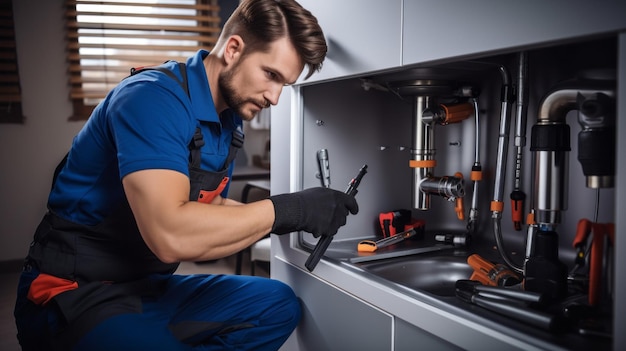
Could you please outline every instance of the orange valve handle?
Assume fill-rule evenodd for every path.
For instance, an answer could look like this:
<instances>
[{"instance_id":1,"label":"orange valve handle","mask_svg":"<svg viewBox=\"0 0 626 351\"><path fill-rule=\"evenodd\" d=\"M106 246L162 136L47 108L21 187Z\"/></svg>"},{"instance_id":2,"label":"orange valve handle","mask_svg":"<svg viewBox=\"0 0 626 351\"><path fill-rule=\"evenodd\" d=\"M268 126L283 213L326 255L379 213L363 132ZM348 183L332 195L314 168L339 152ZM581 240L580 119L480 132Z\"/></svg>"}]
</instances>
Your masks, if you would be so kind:
<instances>
[{"instance_id":1,"label":"orange valve handle","mask_svg":"<svg viewBox=\"0 0 626 351\"><path fill-rule=\"evenodd\" d=\"M496 286L495 282L491 281L488 276L490 271L493 269L494 265L483 258L477 254L473 254L468 257L467 262L474 270L469 280L475 280L480 281L484 285L491 285Z\"/></svg>"},{"instance_id":2,"label":"orange valve handle","mask_svg":"<svg viewBox=\"0 0 626 351\"><path fill-rule=\"evenodd\" d=\"M468 118L474 114L474 109L472 103L464 103L460 104L454 105L449 105L439 104L445 114L445 118L442 124L458 123Z\"/></svg>"},{"instance_id":3,"label":"orange valve handle","mask_svg":"<svg viewBox=\"0 0 626 351\"><path fill-rule=\"evenodd\" d=\"M455 201L455 211L459 220L464 220L464 205L463 198L461 197L457 197ZM455 172L455 177L462 179L463 179L463 174L459 172Z\"/></svg>"}]
</instances>

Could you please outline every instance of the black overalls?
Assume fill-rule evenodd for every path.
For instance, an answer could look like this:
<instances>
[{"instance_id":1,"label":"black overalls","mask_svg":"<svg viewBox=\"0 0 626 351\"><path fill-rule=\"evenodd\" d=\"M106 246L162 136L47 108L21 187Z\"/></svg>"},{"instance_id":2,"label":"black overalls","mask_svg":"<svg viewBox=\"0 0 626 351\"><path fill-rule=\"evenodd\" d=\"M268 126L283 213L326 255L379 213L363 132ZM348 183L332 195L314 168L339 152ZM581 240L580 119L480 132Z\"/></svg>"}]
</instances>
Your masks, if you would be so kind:
<instances>
[{"instance_id":1,"label":"black overalls","mask_svg":"<svg viewBox=\"0 0 626 351\"><path fill-rule=\"evenodd\" d=\"M96 226L82 225L63 219L49 210L36 230L24 267L25 273L32 272L30 277L22 276L18 290L18 299L15 312L19 338L24 350L69 350L74 343L89 330L108 317L124 313L141 312L141 298L159 293L163 287L146 277L156 274L169 275L177 269L178 264L164 264L147 247L140 234L128 203L125 199L116 211ZM190 143L189 173L190 177L190 200L208 203L223 190L228 182L228 169L243 144L243 133L239 130L234 131L228 155L221 169L215 173L200 169L200 149L204 143L199 126ZM20 319L21 315L37 316L43 308L56 308L60 317L56 322L31 318L26 321ZM177 80L188 94L185 64L178 63L184 81L179 81L173 72L163 67L148 68L132 70L130 74L136 74L146 69L156 69ZM33 328L38 335L28 335ZM57 171L63 167L65 160L57 167ZM34 323L39 325L22 325Z\"/></svg>"}]
</instances>

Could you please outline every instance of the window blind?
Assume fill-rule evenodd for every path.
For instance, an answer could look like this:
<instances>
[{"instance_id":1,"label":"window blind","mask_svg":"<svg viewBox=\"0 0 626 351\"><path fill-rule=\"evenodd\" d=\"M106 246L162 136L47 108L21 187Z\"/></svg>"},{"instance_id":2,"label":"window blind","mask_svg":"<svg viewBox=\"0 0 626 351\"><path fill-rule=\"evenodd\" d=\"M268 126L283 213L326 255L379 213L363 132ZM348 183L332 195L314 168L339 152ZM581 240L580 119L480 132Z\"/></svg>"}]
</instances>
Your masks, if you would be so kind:
<instances>
[{"instance_id":1,"label":"window blind","mask_svg":"<svg viewBox=\"0 0 626 351\"><path fill-rule=\"evenodd\" d=\"M0 0L0 123L23 123L21 103L21 93L16 48L12 4L12 0Z\"/></svg>"},{"instance_id":2,"label":"window blind","mask_svg":"<svg viewBox=\"0 0 626 351\"><path fill-rule=\"evenodd\" d=\"M215 44L220 32L219 6L216 0L66 0L67 59L69 70L70 97L74 106L74 115L71 119L86 119L95 105L104 98L110 90L129 74L129 68L160 64L167 60L184 61L201 48L211 50Z\"/></svg>"}]
</instances>

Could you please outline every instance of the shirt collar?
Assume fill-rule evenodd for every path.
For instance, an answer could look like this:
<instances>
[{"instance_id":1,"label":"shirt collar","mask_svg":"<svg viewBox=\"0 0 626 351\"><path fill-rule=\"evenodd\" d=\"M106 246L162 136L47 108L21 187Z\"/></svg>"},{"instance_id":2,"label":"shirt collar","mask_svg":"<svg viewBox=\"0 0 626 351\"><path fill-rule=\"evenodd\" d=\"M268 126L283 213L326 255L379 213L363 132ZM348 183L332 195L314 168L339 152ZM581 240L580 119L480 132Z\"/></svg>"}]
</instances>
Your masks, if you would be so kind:
<instances>
[{"instance_id":1,"label":"shirt collar","mask_svg":"<svg viewBox=\"0 0 626 351\"><path fill-rule=\"evenodd\" d=\"M187 65L189 93L194 117L199 120L203 121L220 123L220 119L214 104L205 68L202 60L210 53L205 50L200 50L193 56L187 59Z\"/></svg>"}]
</instances>

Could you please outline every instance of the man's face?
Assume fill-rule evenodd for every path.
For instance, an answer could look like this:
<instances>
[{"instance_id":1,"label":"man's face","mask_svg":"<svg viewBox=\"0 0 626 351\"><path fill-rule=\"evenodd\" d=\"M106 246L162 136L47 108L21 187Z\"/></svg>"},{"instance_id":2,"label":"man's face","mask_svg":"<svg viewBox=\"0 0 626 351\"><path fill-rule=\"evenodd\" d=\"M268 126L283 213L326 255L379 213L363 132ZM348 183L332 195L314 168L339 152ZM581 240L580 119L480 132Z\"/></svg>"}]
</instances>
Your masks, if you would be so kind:
<instances>
[{"instance_id":1,"label":"man's face","mask_svg":"<svg viewBox=\"0 0 626 351\"><path fill-rule=\"evenodd\" d=\"M218 79L218 87L226 105L234 110L245 120L252 120L258 113L262 109L278 103L278 99L283 87L288 84L293 84L301 73L304 65L294 48L287 38L282 38L272 43L267 52L255 52L243 56L221 73Z\"/></svg>"}]
</instances>

